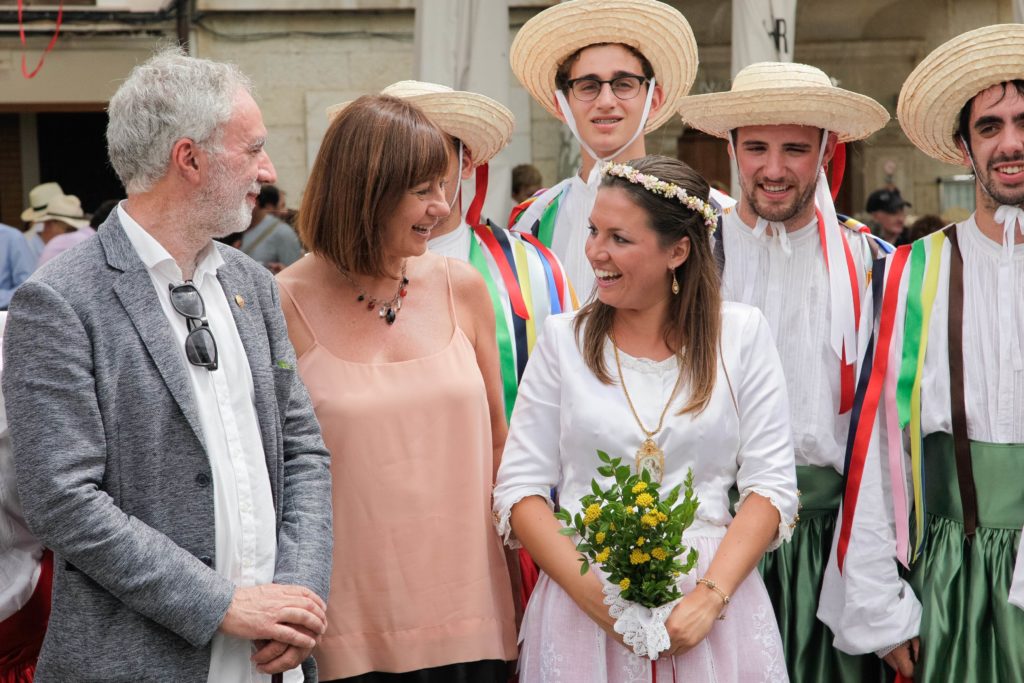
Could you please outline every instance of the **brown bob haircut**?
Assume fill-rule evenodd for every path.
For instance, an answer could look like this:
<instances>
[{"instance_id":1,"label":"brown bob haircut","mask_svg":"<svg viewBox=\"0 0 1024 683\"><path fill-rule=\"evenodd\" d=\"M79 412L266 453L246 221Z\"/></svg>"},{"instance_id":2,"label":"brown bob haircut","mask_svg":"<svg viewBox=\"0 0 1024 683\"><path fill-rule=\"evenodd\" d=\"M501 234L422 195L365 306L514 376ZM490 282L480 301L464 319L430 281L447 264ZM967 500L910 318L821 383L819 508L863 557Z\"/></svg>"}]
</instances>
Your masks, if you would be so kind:
<instances>
[{"instance_id":1,"label":"brown bob haircut","mask_svg":"<svg viewBox=\"0 0 1024 683\"><path fill-rule=\"evenodd\" d=\"M329 125L312 170L299 213L298 230L301 240L309 249L345 271L370 276L394 276L385 270L384 225L410 189L425 182L443 178L448 168L448 145L446 135L432 123L419 108L407 100L384 95L367 95L359 98L343 109Z\"/></svg>"}]
</instances>

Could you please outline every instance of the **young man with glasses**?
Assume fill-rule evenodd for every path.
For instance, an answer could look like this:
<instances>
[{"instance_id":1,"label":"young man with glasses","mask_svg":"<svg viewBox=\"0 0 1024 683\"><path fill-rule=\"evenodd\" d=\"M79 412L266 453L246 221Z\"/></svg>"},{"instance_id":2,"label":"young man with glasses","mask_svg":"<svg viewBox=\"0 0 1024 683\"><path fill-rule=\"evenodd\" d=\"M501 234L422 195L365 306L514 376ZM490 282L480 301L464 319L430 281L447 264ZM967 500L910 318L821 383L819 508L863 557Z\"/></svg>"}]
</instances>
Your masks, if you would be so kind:
<instances>
[{"instance_id":1,"label":"young man with glasses","mask_svg":"<svg viewBox=\"0 0 1024 683\"><path fill-rule=\"evenodd\" d=\"M107 137L111 161L129 194L91 239L56 257L15 294L9 315L3 381L22 503L29 526L55 554L53 608L37 674L48 680L145 680L270 681L271 674L283 672L285 682L303 681L302 665L326 627L324 608L332 558L329 459L305 389L299 378L272 276L263 266L212 240L246 227L261 185L276 178L264 145L266 132L248 80L236 67L188 57L170 48L136 68L110 101Z\"/></svg>"},{"instance_id":2,"label":"young man with glasses","mask_svg":"<svg viewBox=\"0 0 1024 683\"><path fill-rule=\"evenodd\" d=\"M697 71L697 46L688 22L676 9L655 0L572 0L555 5L537 14L520 29L510 50L512 71L535 100L569 127L581 147L581 167L578 173L514 208L509 223L519 232L532 232L563 261L571 284L582 299L590 294L595 277L584 253L590 213L596 194L602 161L626 161L646 155L645 134L657 129L672 117L676 102L689 91Z\"/></svg>"}]
</instances>

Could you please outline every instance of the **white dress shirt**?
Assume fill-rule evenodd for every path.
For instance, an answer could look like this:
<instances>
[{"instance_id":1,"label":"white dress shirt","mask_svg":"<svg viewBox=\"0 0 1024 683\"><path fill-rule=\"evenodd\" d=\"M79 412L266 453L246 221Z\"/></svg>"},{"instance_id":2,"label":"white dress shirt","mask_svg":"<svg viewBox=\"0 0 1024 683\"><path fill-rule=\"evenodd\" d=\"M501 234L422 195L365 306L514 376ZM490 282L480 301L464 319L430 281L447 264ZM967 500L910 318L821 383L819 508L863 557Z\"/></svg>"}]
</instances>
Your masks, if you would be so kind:
<instances>
[{"instance_id":1,"label":"white dress shirt","mask_svg":"<svg viewBox=\"0 0 1024 683\"><path fill-rule=\"evenodd\" d=\"M254 386L249 365L225 294L215 272L225 262L212 242L201 252L192 281L204 300L207 320L217 345L218 370L212 371L190 364L184 351L188 331L186 318L175 311L170 302L169 286L183 284L182 271L165 248L118 205L117 210L125 232L148 271L187 372L200 419L203 441L210 460L214 501L216 571L241 587L273 583L276 558L276 522L269 477L255 406ZM269 683L271 676L259 673L250 660L254 643L217 633L213 639L208 683ZM298 667L285 675L288 683L302 681L302 672Z\"/></svg>"},{"instance_id":2,"label":"white dress shirt","mask_svg":"<svg viewBox=\"0 0 1024 683\"><path fill-rule=\"evenodd\" d=\"M796 464L831 467L842 475L844 468L846 440L851 413L839 414L841 390L840 360L830 345L830 316L831 304L828 273L823 255L816 219L800 229L779 236L766 233L758 235L742 221L737 210L724 215L723 234L726 263L722 279L722 299L757 306L765 315L781 358L789 395ZM847 231L847 238L862 283L871 264L871 253L863 237Z\"/></svg>"},{"instance_id":3,"label":"white dress shirt","mask_svg":"<svg viewBox=\"0 0 1024 683\"><path fill-rule=\"evenodd\" d=\"M963 259L963 338L964 388L968 435L971 440L1009 444L1024 444L1024 371L1015 367L1020 358L1004 343L1008 338L1013 349L1018 340L1024 340L1024 245L1015 245L1007 256L1003 247L981 234L973 216L957 226L957 237ZM849 653L864 653L886 649L918 634L922 608L910 585L898 575L886 419L876 419L867 457L842 577L833 561L828 564L818 615L836 633L835 646ZM928 328L928 341L921 378L921 434L952 433L950 379L948 361L948 301L951 246L947 239L943 244L936 292ZM910 266L904 268L889 364L898 363L902 352ZM1015 290L999 288L999 267L1007 257L1015 274ZM908 441L901 439L909 492L911 496ZM1011 602L1024 605L1023 581L1011 596ZM1001 303L1016 309L1010 320L1000 318ZM1017 555L1017 572L1021 576L1024 550ZM925 237L931 262L930 240Z\"/></svg>"},{"instance_id":4,"label":"white dress shirt","mask_svg":"<svg viewBox=\"0 0 1024 683\"><path fill-rule=\"evenodd\" d=\"M17 491L14 463L2 391L0 389L0 622L21 609L32 596L40 574L43 548L30 532L25 522ZM2 341L7 312L0 310L0 371L2 371Z\"/></svg>"},{"instance_id":5,"label":"white dress shirt","mask_svg":"<svg viewBox=\"0 0 1024 683\"><path fill-rule=\"evenodd\" d=\"M665 416L664 429L653 438L665 453L664 490L683 483L688 469L693 468L695 492L700 502L693 525L685 536L723 537L732 518L728 492L735 482L742 502L752 492L766 497L780 512L779 529L772 548L789 538L797 506L795 474L785 382L767 324L759 311L743 304L725 303L722 310L721 356L713 395L701 414L677 414L690 395L684 383ZM550 488L558 486L560 506L575 515L581 509L580 498L591 492L591 479L608 489L613 479L599 476L598 448L634 466L636 452L644 439L619 384L603 384L585 365L573 329L573 313L551 316L525 370L494 492L494 511L499 531L511 546L509 518L513 505L532 494L550 501ZM648 429L654 428L679 375L675 358L656 362L620 353L624 379L641 420ZM614 379L617 373L610 343L606 343L605 364Z\"/></svg>"}]
</instances>

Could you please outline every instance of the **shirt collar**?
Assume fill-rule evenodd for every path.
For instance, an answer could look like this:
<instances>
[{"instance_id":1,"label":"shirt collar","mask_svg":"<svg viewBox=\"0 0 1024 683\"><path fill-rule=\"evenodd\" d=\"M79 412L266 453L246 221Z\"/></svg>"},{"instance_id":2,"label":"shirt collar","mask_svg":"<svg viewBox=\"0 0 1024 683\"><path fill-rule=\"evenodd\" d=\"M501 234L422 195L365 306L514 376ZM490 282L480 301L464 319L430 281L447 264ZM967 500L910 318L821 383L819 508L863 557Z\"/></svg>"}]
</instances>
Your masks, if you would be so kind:
<instances>
[{"instance_id":1,"label":"shirt collar","mask_svg":"<svg viewBox=\"0 0 1024 683\"><path fill-rule=\"evenodd\" d=\"M162 275L172 282L179 283L184 279L180 268L163 245L127 213L122 202L116 208L120 222L128 238L139 257L148 270ZM208 275L215 276L218 268L225 263L212 240L200 253L192 280L197 286L201 286L203 278Z\"/></svg>"}]
</instances>

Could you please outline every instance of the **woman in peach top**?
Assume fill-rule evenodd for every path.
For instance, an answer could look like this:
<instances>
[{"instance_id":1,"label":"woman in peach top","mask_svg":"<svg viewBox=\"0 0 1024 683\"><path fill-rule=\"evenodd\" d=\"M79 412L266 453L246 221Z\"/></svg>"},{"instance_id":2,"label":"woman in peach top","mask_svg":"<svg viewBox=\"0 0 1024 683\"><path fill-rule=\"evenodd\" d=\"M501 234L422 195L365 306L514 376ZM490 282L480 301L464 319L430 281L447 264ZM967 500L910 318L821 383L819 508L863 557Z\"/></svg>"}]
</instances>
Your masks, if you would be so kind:
<instances>
[{"instance_id":1,"label":"woman in peach top","mask_svg":"<svg viewBox=\"0 0 1024 683\"><path fill-rule=\"evenodd\" d=\"M302 376L309 389L332 459L335 547L327 630L316 653L321 680L370 681L508 681L508 662L516 657L513 600L501 543L491 525L489 493L506 433L502 404L492 308L482 278L468 265L426 251L432 227L450 211L443 197L448 154L444 136L411 102L385 96L366 96L346 105L331 123L314 166L300 212L299 234L312 253L279 274L283 305Z\"/></svg>"}]
</instances>

